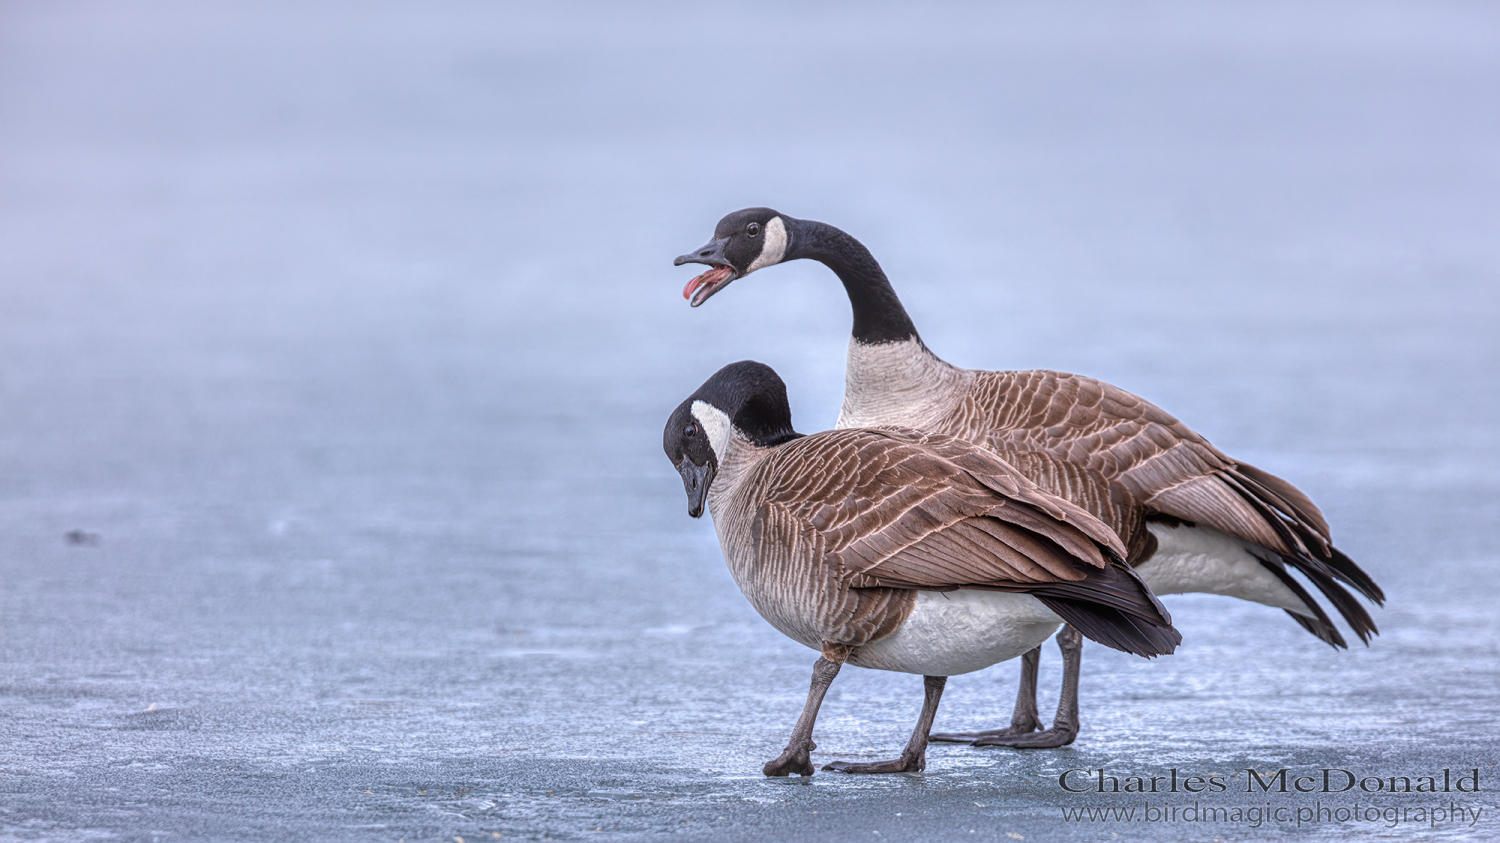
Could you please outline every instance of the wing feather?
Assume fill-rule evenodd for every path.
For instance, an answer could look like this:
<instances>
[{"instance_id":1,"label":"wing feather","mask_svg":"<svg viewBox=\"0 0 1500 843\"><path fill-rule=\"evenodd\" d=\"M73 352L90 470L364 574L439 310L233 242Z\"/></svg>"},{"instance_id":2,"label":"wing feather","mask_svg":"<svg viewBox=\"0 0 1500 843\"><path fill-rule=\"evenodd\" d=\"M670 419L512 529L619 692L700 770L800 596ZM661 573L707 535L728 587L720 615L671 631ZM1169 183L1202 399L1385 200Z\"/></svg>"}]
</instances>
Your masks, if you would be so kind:
<instances>
[{"instance_id":1,"label":"wing feather","mask_svg":"<svg viewBox=\"0 0 1500 843\"><path fill-rule=\"evenodd\" d=\"M1332 544L1326 519L1309 497L1287 481L1253 466L1234 461L1174 417L1149 402L1111 385L1075 375L1040 370L1005 372L977 372L963 413L956 413L947 433L986 443L994 452L1036 452L1078 466L1100 477L1108 488L1120 488L1150 516L1161 515L1211 526L1227 534L1259 545L1310 579L1364 641L1376 630L1368 614L1340 583L1347 584L1378 605L1385 594L1368 574ZM1144 534L1127 517L1108 522L1126 537L1132 549L1149 550L1149 543L1137 540ZM1328 643L1343 643L1325 618L1304 620L1298 620ZM1046 487L1046 467L1016 460ZM1088 502L1064 489L1052 489L1066 498ZM1107 517L1110 509L1098 504L1089 510Z\"/></svg>"},{"instance_id":2,"label":"wing feather","mask_svg":"<svg viewBox=\"0 0 1500 843\"><path fill-rule=\"evenodd\" d=\"M764 490L761 506L775 506L817 533L829 574L854 589L991 589L1035 594L1089 637L1113 647L1146 656L1171 652L1180 640L1166 611L1123 561L1124 545L1108 527L1078 506L1046 493L994 454L951 437L900 429L850 429L817 434L786 444L760 464L761 478L748 486Z\"/></svg>"}]
</instances>

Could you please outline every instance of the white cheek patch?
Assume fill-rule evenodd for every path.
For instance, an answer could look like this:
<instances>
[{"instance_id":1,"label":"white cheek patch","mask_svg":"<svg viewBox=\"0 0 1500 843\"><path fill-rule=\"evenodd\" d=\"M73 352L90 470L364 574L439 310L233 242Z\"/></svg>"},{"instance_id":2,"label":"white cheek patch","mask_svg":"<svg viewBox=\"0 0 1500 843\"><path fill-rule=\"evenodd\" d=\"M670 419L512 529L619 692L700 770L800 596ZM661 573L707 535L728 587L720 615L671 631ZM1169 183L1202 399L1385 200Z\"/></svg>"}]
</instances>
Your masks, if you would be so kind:
<instances>
[{"instance_id":1,"label":"white cheek patch","mask_svg":"<svg viewBox=\"0 0 1500 843\"><path fill-rule=\"evenodd\" d=\"M764 227L764 234L763 245L760 253L748 268L745 274L751 273L761 268L779 263L785 255L788 244L788 234L783 220L779 216L774 218Z\"/></svg>"},{"instance_id":2,"label":"white cheek patch","mask_svg":"<svg viewBox=\"0 0 1500 843\"><path fill-rule=\"evenodd\" d=\"M731 422L726 413L700 399L692 404L692 414L707 435L716 457L721 465L725 460L725 455L731 432Z\"/></svg>"}]
</instances>

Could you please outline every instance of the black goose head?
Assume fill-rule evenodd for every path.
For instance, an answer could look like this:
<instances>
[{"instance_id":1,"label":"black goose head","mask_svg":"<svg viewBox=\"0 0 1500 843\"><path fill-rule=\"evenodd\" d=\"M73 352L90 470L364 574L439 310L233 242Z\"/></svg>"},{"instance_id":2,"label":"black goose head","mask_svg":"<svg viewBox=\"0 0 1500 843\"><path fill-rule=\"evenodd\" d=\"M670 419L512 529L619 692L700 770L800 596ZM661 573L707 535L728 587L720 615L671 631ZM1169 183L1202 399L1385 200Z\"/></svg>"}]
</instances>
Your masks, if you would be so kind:
<instances>
[{"instance_id":1,"label":"black goose head","mask_svg":"<svg viewBox=\"0 0 1500 843\"><path fill-rule=\"evenodd\" d=\"M709 266L710 270L693 278L684 289L684 295L694 308L737 279L764 267L780 263L788 257L792 243L791 219L769 208L743 209L723 217L716 227L713 240L693 252L677 257L673 264L699 263Z\"/></svg>"},{"instance_id":2,"label":"black goose head","mask_svg":"<svg viewBox=\"0 0 1500 843\"><path fill-rule=\"evenodd\" d=\"M742 361L723 367L677 407L669 418L664 431L663 445L665 453L682 477L689 504L689 515L696 518L702 514L706 497L731 438L737 435L760 447L772 447L802 436L793 430L785 384L769 366L753 361Z\"/></svg>"}]
</instances>

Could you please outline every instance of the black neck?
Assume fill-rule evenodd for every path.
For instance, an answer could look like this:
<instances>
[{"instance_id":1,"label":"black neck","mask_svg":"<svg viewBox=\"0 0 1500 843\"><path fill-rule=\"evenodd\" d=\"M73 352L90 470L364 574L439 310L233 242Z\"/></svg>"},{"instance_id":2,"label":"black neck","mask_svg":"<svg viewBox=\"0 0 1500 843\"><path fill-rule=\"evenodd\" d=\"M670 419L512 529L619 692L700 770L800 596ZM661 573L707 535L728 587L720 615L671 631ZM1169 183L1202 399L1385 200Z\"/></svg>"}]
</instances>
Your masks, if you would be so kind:
<instances>
[{"instance_id":1,"label":"black neck","mask_svg":"<svg viewBox=\"0 0 1500 843\"><path fill-rule=\"evenodd\" d=\"M823 263L839 277L845 287L853 312L852 338L863 344L881 344L920 338L912 322L879 264L860 242L838 228L817 221L797 220L790 223L791 242L785 259L806 258Z\"/></svg>"}]
</instances>

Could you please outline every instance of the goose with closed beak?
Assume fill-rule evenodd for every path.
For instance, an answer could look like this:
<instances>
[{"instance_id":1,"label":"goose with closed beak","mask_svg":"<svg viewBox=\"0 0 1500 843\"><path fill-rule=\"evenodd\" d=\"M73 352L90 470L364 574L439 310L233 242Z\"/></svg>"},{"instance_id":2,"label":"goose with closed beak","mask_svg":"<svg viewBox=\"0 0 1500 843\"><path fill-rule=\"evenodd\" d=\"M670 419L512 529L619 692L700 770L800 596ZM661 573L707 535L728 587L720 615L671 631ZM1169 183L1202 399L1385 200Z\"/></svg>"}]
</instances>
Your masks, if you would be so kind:
<instances>
[{"instance_id":1,"label":"goose with closed beak","mask_svg":"<svg viewBox=\"0 0 1500 843\"><path fill-rule=\"evenodd\" d=\"M676 264L699 263L711 268L690 280L683 294L696 308L740 277L794 259L814 259L831 269L844 285L854 316L846 368L846 390L837 428L896 426L951 435L999 454L1044 490L1080 505L1114 529L1128 546L1128 560L1156 594L1200 592L1227 595L1283 609L1303 628L1335 648L1348 646L1326 612L1291 572L1296 571L1317 588L1366 645L1377 626L1345 585L1381 605L1384 594L1367 573L1333 545L1326 520L1307 495L1283 479L1227 456L1173 416L1131 393L1095 379L1052 371L987 371L963 369L945 362L927 349L878 262L861 242L829 224L790 217L768 208L750 208L723 217L708 245L676 259ZM1031 748L1057 747L1071 743L1078 733L1076 637L1064 632L1058 637L1065 656L1063 691L1053 728L1043 731L1034 700L1039 650L1023 658L1021 686L1009 728L933 735L932 739Z\"/></svg>"},{"instance_id":2,"label":"goose with closed beak","mask_svg":"<svg viewBox=\"0 0 1500 843\"><path fill-rule=\"evenodd\" d=\"M762 768L766 776L812 775L813 727L824 695L843 664L924 675L925 697L918 723L900 758L874 763L835 762L823 768L854 774L922 771L931 727L947 676L973 671L1032 651L1063 623L1104 645L1146 657L1171 653L1181 639L1164 608L1122 559L1126 550L1112 530L1077 506L1043 491L991 452L952 437L899 428L834 430L805 436L794 431L783 382L770 367L747 360L724 367L675 409L664 428L664 451L682 477L692 517L709 510L731 575L757 612L785 635L819 652L806 704L784 752Z\"/></svg>"}]
</instances>

